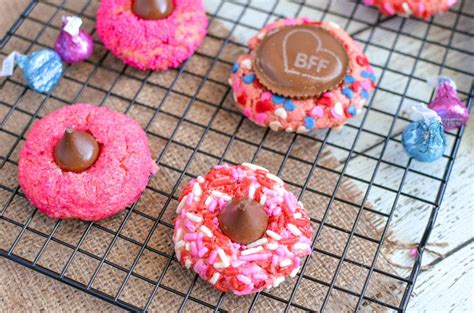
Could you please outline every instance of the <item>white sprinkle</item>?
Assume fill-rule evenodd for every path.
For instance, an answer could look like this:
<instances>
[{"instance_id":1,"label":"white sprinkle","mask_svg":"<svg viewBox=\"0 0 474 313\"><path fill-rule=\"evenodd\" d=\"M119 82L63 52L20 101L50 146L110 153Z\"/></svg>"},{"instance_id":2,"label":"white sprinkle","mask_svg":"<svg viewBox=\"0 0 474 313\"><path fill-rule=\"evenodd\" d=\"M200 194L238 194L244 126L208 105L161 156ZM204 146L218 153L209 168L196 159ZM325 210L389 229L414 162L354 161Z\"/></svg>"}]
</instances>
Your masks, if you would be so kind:
<instances>
[{"instance_id":1,"label":"white sprinkle","mask_svg":"<svg viewBox=\"0 0 474 313\"><path fill-rule=\"evenodd\" d=\"M232 197L224 193L223 193L215 190L210 193L215 197L220 198L221 198L227 201L233 200L232 199Z\"/></svg>"},{"instance_id":2,"label":"white sprinkle","mask_svg":"<svg viewBox=\"0 0 474 313\"><path fill-rule=\"evenodd\" d=\"M175 251L176 257L179 261L181 258L181 250L177 250Z\"/></svg>"},{"instance_id":3,"label":"white sprinkle","mask_svg":"<svg viewBox=\"0 0 474 313\"><path fill-rule=\"evenodd\" d=\"M257 39L261 40L265 37L266 33L264 32L259 32L257 35Z\"/></svg>"},{"instance_id":4,"label":"white sprinkle","mask_svg":"<svg viewBox=\"0 0 474 313\"><path fill-rule=\"evenodd\" d=\"M287 113L285 109L283 108L279 108L274 111L275 116L279 117L283 119L286 119L287 117Z\"/></svg>"},{"instance_id":5,"label":"white sprinkle","mask_svg":"<svg viewBox=\"0 0 474 313\"><path fill-rule=\"evenodd\" d=\"M185 204L187 197L188 196L184 196L181 201L181 203L180 201L176 209L176 213L179 214L181 213L182 208Z\"/></svg>"},{"instance_id":6,"label":"white sprinkle","mask_svg":"<svg viewBox=\"0 0 474 313\"><path fill-rule=\"evenodd\" d=\"M257 165L250 163L242 163L242 165L254 170L261 170L267 172L269 171L265 168L258 165Z\"/></svg>"},{"instance_id":7,"label":"white sprinkle","mask_svg":"<svg viewBox=\"0 0 474 313\"><path fill-rule=\"evenodd\" d=\"M187 242L185 245L185 249L186 251L190 251L190 243Z\"/></svg>"},{"instance_id":8,"label":"white sprinkle","mask_svg":"<svg viewBox=\"0 0 474 313\"><path fill-rule=\"evenodd\" d=\"M268 241L268 239L266 238L261 238L247 245L247 248L251 248L255 247L260 246L267 243Z\"/></svg>"},{"instance_id":9,"label":"white sprinkle","mask_svg":"<svg viewBox=\"0 0 474 313\"><path fill-rule=\"evenodd\" d=\"M282 276L277 277L275 278L273 283L273 287L277 287L286 279Z\"/></svg>"},{"instance_id":10,"label":"white sprinkle","mask_svg":"<svg viewBox=\"0 0 474 313\"><path fill-rule=\"evenodd\" d=\"M304 206L302 202L300 201L296 202L298 203L298 207L299 206L302 208L304 208Z\"/></svg>"},{"instance_id":11,"label":"white sprinkle","mask_svg":"<svg viewBox=\"0 0 474 313\"><path fill-rule=\"evenodd\" d=\"M261 246L257 246L257 247L252 248L241 251L241 255L244 256L257 253L264 250L263 249Z\"/></svg>"},{"instance_id":12,"label":"white sprinkle","mask_svg":"<svg viewBox=\"0 0 474 313\"><path fill-rule=\"evenodd\" d=\"M289 259L282 259L284 260L280 261L279 266L282 267L286 267L291 265L292 263L293 262Z\"/></svg>"},{"instance_id":13,"label":"white sprinkle","mask_svg":"<svg viewBox=\"0 0 474 313\"><path fill-rule=\"evenodd\" d=\"M292 224L288 224L287 227L290 232L296 236L301 236L302 234L300 230L294 225Z\"/></svg>"},{"instance_id":14,"label":"white sprinkle","mask_svg":"<svg viewBox=\"0 0 474 313\"><path fill-rule=\"evenodd\" d=\"M209 281L209 283L211 283L213 285L217 282L220 277L220 273L216 272L215 272Z\"/></svg>"},{"instance_id":15,"label":"white sprinkle","mask_svg":"<svg viewBox=\"0 0 474 313\"><path fill-rule=\"evenodd\" d=\"M278 247L278 243L274 242L266 244L266 248L269 250L276 250Z\"/></svg>"},{"instance_id":16,"label":"white sprinkle","mask_svg":"<svg viewBox=\"0 0 474 313\"><path fill-rule=\"evenodd\" d=\"M341 116L344 115L343 107L342 106L341 102L336 102L334 106L334 110L337 114Z\"/></svg>"},{"instance_id":17,"label":"white sprinkle","mask_svg":"<svg viewBox=\"0 0 474 313\"><path fill-rule=\"evenodd\" d=\"M327 23L333 27L333 28L340 29L340 26L339 25L335 23L330 21L330 22Z\"/></svg>"},{"instance_id":18,"label":"white sprinkle","mask_svg":"<svg viewBox=\"0 0 474 313\"><path fill-rule=\"evenodd\" d=\"M223 265L225 266L223 267L227 267L230 266L230 261L228 257L225 253L221 248L218 248L218 254L221 260Z\"/></svg>"},{"instance_id":19,"label":"white sprinkle","mask_svg":"<svg viewBox=\"0 0 474 313\"><path fill-rule=\"evenodd\" d=\"M285 184L284 183L283 180L282 180L277 176L273 174L269 173L266 174L267 178L271 179L275 181L281 185Z\"/></svg>"},{"instance_id":20,"label":"white sprinkle","mask_svg":"<svg viewBox=\"0 0 474 313\"><path fill-rule=\"evenodd\" d=\"M182 238L182 230L180 227L176 232L175 240L178 241L180 241Z\"/></svg>"},{"instance_id":21,"label":"white sprinkle","mask_svg":"<svg viewBox=\"0 0 474 313\"><path fill-rule=\"evenodd\" d=\"M223 262L217 262L213 264L214 268L217 269L225 268L228 266L225 266Z\"/></svg>"},{"instance_id":22,"label":"white sprinkle","mask_svg":"<svg viewBox=\"0 0 474 313\"><path fill-rule=\"evenodd\" d=\"M192 264L192 260L188 258L188 259L185 260L185 267L189 269L190 269L190 268Z\"/></svg>"},{"instance_id":23,"label":"white sprinkle","mask_svg":"<svg viewBox=\"0 0 474 313\"><path fill-rule=\"evenodd\" d=\"M298 213L293 214L293 216L295 219L299 219L302 218L302 214L300 212L296 212Z\"/></svg>"},{"instance_id":24,"label":"white sprinkle","mask_svg":"<svg viewBox=\"0 0 474 313\"><path fill-rule=\"evenodd\" d=\"M256 188L254 184L250 184L249 189L249 196L248 194L249 199L254 199Z\"/></svg>"},{"instance_id":25,"label":"white sprinkle","mask_svg":"<svg viewBox=\"0 0 474 313\"><path fill-rule=\"evenodd\" d=\"M195 183L193 186L193 194L195 198L197 198L201 196L202 192L202 190L199 183Z\"/></svg>"},{"instance_id":26,"label":"white sprinkle","mask_svg":"<svg viewBox=\"0 0 474 313\"><path fill-rule=\"evenodd\" d=\"M281 125L281 123L277 121L274 121L270 123L269 126L273 131L278 131L280 129Z\"/></svg>"},{"instance_id":27,"label":"white sprinkle","mask_svg":"<svg viewBox=\"0 0 474 313\"><path fill-rule=\"evenodd\" d=\"M299 270L299 268L296 268L292 270L290 274L290 277L295 277L297 274Z\"/></svg>"},{"instance_id":28,"label":"white sprinkle","mask_svg":"<svg viewBox=\"0 0 474 313\"><path fill-rule=\"evenodd\" d=\"M184 247L185 243L185 241L183 240L178 241L175 245L175 250L179 249L183 247Z\"/></svg>"},{"instance_id":29,"label":"white sprinkle","mask_svg":"<svg viewBox=\"0 0 474 313\"><path fill-rule=\"evenodd\" d=\"M276 240L280 240L282 237L278 234L271 230L267 230L266 233L269 236Z\"/></svg>"},{"instance_id":30,"label":"white sprinkle","mask_svg":"<svg viewBox=\"0 0 474 313\"><path fill-rule=\"evenodd\" d=\"M198 176L197 179L197 181L201 184L205 182L205 180L202 176Z\"/></svg>"},{"instance_id":31,"label":"white sprinkle","mask_svg":"<svg viewBox=\"0 0 474 313\"><path fill-rule=\"evenodd\" d=\"M213 235L213 234L209 228L204 225L202 225L201 224L200 229L203 233L209 237L211 237L212 239Z\"/></svg>"},{"instance_id":32,"label":"white sprinkle","mask_svg":"<svg viewBox=\"0 0 474 313\"><path fill-rule=\"evenodd\" d=\"M189 212L187 214L186 212L186 217L190 220L196 223L201 223L202 221L202 217L199 216Z\"/></svg>"},{"instance_id":33,"label":"white sprinkle","mask_svg":"<svg viewBox=\"0 0 474 313\"><path fill-rule=\"evenodd\" d=\"M212 197L208 197L205 201L205 203L204 203L207 208L213 200L213 198Z\"/></svg>"},{"instance_id":34,"label":"white sprinkle","mask_svg":"<svg viewBox=\"0 0 474 313\"><path fill-rule=\"evenodd\" d=\"M248 70L251 70L252 68L252 61L249 59L245 59L242 61L241 62L242 67L243 67Z\"/></svg>"},{"instance_id":35,"label":"white sprinkle","mask_svg":"<svg viewBox=\"0 0 474 313\"><path fill-rule=\"evenodd\" d=\"M308 130L307 128L303 126L299 126L296 131L296 133L300 134L304 134L309 132L309 128Z\"/></svg>"},{"instance_id":36,"label":"white sprinkle","mask_svg":"<svg viewBox=\"0 0 474 313\"><path fill-rule=\"evenodd\" d=\"M260 203L262 206L265 205L266 199L266 195L264 194L262 194L260 199Z\"/></svg>"},{"instance_id":37,"label":"white sprinkle","mask_svg":"<svg viewBox=\"0 0 474 313\"><path fill-rule=\"evenodd\" d=\"M293 133L294 131L295 130L291 127L287 127L285 130L285 132L289 133Z\"/></svg>"},{"instance_id":38,"label":"white sprinkle","mask_svg":"<svg viewBox=\"0 0 474 313\"><path fill-rule=\"evenodd\" d=\"M403 2L402 5L403 10L404 10L407 15L411 15L412 13L412 12L407 2Z\"/></svg>"},{"instance_id":39,"label":"white sprinkle","mask_svg":"<svg viewBox=\"0 0 474 313\"><path fill-rule=\"evenodd\" d=\"M292 250L307 250L309 247L309 245L305 243L299 242L295 243L292 247Z\"/></svg>"}]
</instances>

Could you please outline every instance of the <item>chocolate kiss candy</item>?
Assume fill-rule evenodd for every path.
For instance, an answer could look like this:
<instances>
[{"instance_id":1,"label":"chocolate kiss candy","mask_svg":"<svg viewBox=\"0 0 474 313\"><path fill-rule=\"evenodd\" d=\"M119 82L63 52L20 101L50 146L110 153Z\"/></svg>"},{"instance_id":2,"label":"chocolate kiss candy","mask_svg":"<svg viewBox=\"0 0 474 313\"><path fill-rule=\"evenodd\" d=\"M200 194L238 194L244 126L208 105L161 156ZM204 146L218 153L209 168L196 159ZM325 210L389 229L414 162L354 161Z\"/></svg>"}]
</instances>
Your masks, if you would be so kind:
<instances>
[{"instance_id":1,"label":"chocolate kiss candy","mask_svg":"<svg viewBox=\"0 0 474 313\"><path fill-rule=\"evenodd\" d=\"M64 62L72 64L85 60L93 53L93 46L94 48L93 40L90 34L81 29L82 21L79 17L75 16L63 17L63 24L59 35L55 43L54 49L60 56Z\"/></svg>"},{"instance_id":2,"label":"chocolate kiss candy","mask_svg":"<svg viewBox=\"0 0 474 313\"><path fill-rule=\"evenodd\" d=\"M267 229L268 223L268 218L262 206L256 201L249 199L234 199L225 206L219 214L218 217L220 227L223 233L233 241L242 244L249 244L261 238Z\"/></svg>"},{"instance_id":3,"label":"chocolate kiss candy","mask_svg":"<svg viewBox=\"0 0 474 313\"><path fill-rule=\"evenodd\" d=\"M54 149L54 158L59 167L64 170L79 173L87 169L94 164L98 157L99 151L99 145L92 135L84 131L76 131L72 128L67 128L63 136Z\"/></svg>"},{"instance_id":4,"label":"chocolate kiss candy","mask_svg":"<svg viewBox=\"0 0 474 313\"><path fill-rule=\"evenodd\" d=\"M446 77L439 76L436 83L437 86L436 95L433 101L429 104L429 108L437 112L443 123L444 130L452 130L465 125L467 121L469 113L466 107L458 97L456 91L456 87L453 81Z\"/></svg>"},{"instance_id":5,"label":"chocolate kiss candy","mask_svg":"<svg viewBox=\"0 0 474 313\"><path fill-rule=\"evenodd\" d=\"M132 11L138 16L144 19L162 19L168 17L172 12L174 8L173 0L134 0L133 2Z\"/></svg>"}]
</instances>

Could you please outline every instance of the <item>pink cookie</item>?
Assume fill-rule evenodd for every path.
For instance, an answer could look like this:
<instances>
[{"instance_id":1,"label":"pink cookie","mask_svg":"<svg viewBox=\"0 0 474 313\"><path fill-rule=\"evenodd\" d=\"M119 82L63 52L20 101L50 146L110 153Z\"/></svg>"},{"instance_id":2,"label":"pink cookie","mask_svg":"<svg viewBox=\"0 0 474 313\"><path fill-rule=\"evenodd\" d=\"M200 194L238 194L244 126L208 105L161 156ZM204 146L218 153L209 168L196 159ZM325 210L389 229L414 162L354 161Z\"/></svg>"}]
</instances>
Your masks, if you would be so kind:
<instances>
[{"instance_id":1,"label":"pink cookie","mask_svg":"<svg viewBox=\"0 0 474 313\"><path fill-rule=\"evenodd\" d=\"M143 70L156 70L161 71L171 68L176 68L194 53L204 38L207 32L207 17L201 0L174 0L174 9L168 17L161 19L144 19L132 13L132 0L102 0L97 15L97 29L98 35L106 48L125 63Z\"/></svg>"},{"instance_id":2,"label":"pink cookie","mask_svg":"<svg viewBox=\"0 0 474 313\"><path fill-rule=\"evenodd\" d=\"M111 216L136 201L146 186L150 175L156 173L157 167L151 158L146 135L137 122L120 113L111 111L106 108L93 106L88 104L76 104L64 107L48 115L36 123L29 131L25 145L21 149L18 169L19 183L25 195L31 203L48 216L56 219L77 218L89 221L94 221ZM80 173L64 171L59 168L53 157L54 147L69 126L79 131L87 131L96 139L100 147L99 157L91 167Z\"/></svg>"},{"instance_id":3,"label":"pink cookie","mask_svg":"<svg viewBox=\"0 0 474 313\"><path fill-rule=\"evenodd\" d=\"M278 131L306 133L313 129L322 128L329 128L341 125L358 113L369 98L371 91L375 88L376 78L366 56L349 35L337 25L333 23L314 22L306 18L280 20L267 25L248 42L251 53L240 56L234 66L230 81L237 106L242 110L244 115L257 124ZM340 69L339 74L343 79L333 84L333 88L323 90L321 94L304 98L287 96L279 94L266 87L266 82L261 82L256 74L256 52L263 41L270 35L277 34L289 26L305 27L309 25L319 28L334 41L336 40L344 52L347 63L347 73ZM301 74L296 72L295 79ZM323 47L325 43L319 40ZM320 46L321 50L325 50Z\"/></svg>"},{"instance_id":4,"label":"pink cookie","mask_svg":"<svg viewBox=\"0 0 474 313\"><path fill-rule=\"evenodd\" d=\"M404 16L414 15L423 19L427 19L432 16L440 14L446 11L458 1L456 0L363 0L364 4L368 6L376 6L382 14L391 16L397 14Z\"/></svg>"},{"instance_id":5,"label":"pink cookie","mask_svg":"<svg viewBox=\"0 0 474 313\"><path fill-rule=\"evenodd\" d=\"M254 293L270 287L276 287L288 276L295 277L300 266L300 258L311 253L311 239L313 234L307 213L303 206L292 193L287 190L281 179L269 173L266 169L252 164L245 163L233 167L227 164L215 166L206 176L193 179L183 192L178 206L173 239L178 260L188 268L192 268L200 277L224 292L232 291L235 295L244 295ZM227 203L234 199L252 199L260 203L268 217L268 227L261 238L249 244L245 245L234 242L220 230L218 215Z\"/></svg>"}]
</instances>

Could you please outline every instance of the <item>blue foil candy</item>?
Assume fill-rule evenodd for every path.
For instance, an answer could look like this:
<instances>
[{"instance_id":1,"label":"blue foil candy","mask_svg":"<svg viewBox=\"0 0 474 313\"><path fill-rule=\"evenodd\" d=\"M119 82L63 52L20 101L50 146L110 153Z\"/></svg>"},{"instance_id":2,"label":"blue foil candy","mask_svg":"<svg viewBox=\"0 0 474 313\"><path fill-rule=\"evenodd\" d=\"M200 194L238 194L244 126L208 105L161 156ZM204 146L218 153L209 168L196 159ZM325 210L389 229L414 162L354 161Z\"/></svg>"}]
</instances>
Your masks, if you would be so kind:
<instances>
[{"instance_id":1,"label":"blue foil candy","mask_svg":"<svg viewBox=\"0 0 474 313\"><path fill-rule=\"evenodd\" d=\"M44 93L49 93L58 82L62 75L63 71L63 67L60 56L54 51L50 49L43 49L33 53L30 55L23 55L15 51L11 53L8 57L3 60L0 76L9 76L13 75L15 63L22 69L25 81L30 88L37 92Z\"/></svg>"},{"instance_id":2,"label":"blue foil candy","mask_svg":"<svg viewBox=\"0 0 474 313\"><path fill-rule=\"evenodd\" d=\"M425 162L431 162L437 160L442 157L446 147L446 137L443 130L443 126L440 118L434 111L424 108L423 111L417 111L423 115L422 119L410 123L404 130L402 136L402 145L409 156L418 161Z\"/></svg>"}]
</instances>

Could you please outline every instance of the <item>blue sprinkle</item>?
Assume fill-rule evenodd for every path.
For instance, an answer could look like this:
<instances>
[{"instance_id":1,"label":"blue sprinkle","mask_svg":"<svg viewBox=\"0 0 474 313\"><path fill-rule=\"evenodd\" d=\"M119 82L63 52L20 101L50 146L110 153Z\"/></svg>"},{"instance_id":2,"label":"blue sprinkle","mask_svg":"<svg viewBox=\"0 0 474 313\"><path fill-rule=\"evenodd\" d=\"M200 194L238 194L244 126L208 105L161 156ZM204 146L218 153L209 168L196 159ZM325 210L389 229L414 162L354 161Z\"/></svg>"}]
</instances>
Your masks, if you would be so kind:
<instances>
[{"instance_id":1,"label":"blue sprinkle","mask_svg":"<svg viewBox=\"0 0 474 313\"><path fill-rule=\"evenodd\" d=\"M251 73L253 74L248 74L244 76L243 76L242 80L247 84L249 84L253 83L253 82L255 78L255 74Z\"/></svg>"},{"instance_id":2,"label":"blue sprinkle","mask_svg":"<svg viewBox=\"0 0 474 313\"><path fill-rule=\"evenodd\" d=\"M365 78L370 78L370 76L371 74L365 70L364 70L361 72L361 76Z\"/></svg>"},{"instance_id":3,"label":"blue sprinkle","mask_svg":"<svg viewBox=\"0 0 474 313\"><path fill-rule=\"evenodd\" d=\"M354 105L350 105L347 109L347 111L351 116L355 116L357 114L357 110L355 106Z\"/></svg>"},{"instance_id":4,"label":"blue sprinkle","mask_svg":"<svg viewBox=\"0 0 474 313\"><path fill-rule=\"evenodd\" d=\"M284 106L285 110L290 111L292 111L296 109L296 105L293 103L292 103L291 99L287 99L284 104Z\"/></svg>"},{"instance_id":5,"label":"blue sprinkle","mask_svg":"<svg viewBox=\"0 0 474 313\"><path fill-rule=\"evenodd\" d=\"M378 81L377 80L376 77L374 73L370 73L369 75L369 79L373 81L374 82Z\"/></svg>"},{"instance_id":6,"label":"blue sprinkle","mask_svg":"<svg viewBox=\"0 0 474 313\"><path fill-rule=\"evenodd\" d=\"M356 80L353 76L347 75L345 78L344 82L347 84L351 84L355 82Z\"/></svg>"},{"instance_id":7,"label":"blue sprinkle","mask_svg":"<svg viewBox=\"0 0 474 313\"><path fill-rule=\"evenodd\" d=\"M354 95L353 91L352 90L348 88L344 88L342 91L342 92L347 98L352 99Z\"/></svg>"},{"instance_id":8,"label":"blue sprinkle","mask_svg":"<svg viewBox=\"0 0 474 313\"><path fill-rule=\"evenodd\" d=\"M308 129L310 129L314 128L315 124L316 124L316 120L314 118L310 117L308 117L308 116L304 118L305 123L305 127Z\"/></svg>"},{"instance_id":9,"label":"blue sprinkle","mask_svg":"<svg viewBox=\"0 0 474 313\"><path fill-rule=\"evenodd\" d=\"M235 73L238 71L239 67L240 66L236 63L234 63L232 68L232 72Z\"/></svg>"},{"instance_id":10,"label":"blue sprinkle","mask_svg":"<svg viewBox=\"0 0 474 313\"><path fill-rule=\"evenodd\" d=\"M280 104L284 102L285 100L285 98L281 96L276 95L272 95L272 101L276 104Z\"/></svg>"},{"instance_id":11,"label":"blue sprinkle","mask_svg":"<svg viewBox=\"0 0 474 313\"><path fill-rule=\"evenodd\" d=\"M360 93L360 96L365 99L368 99L370 97L370 93L367 90L363 89L362 89Z\"/></svg>"}]
</instances>

